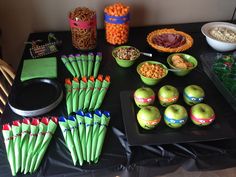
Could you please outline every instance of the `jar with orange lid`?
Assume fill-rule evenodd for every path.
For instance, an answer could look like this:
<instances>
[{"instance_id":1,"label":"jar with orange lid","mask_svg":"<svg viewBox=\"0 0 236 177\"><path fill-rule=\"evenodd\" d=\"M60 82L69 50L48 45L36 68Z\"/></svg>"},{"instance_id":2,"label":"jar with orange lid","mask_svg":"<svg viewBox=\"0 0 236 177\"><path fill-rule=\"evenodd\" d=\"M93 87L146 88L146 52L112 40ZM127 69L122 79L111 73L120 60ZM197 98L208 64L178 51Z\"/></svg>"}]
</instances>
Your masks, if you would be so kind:
<instances>
[{"instance_id":1,"label":"jar with orange lid","mask_svg":"<svg viewBox=\"0 0 236 177\"><path fill-rule=\"evenodd\" d=\"M105 24L106 38L107 42L114 45L119 45L128 42L129 32L130 13L130 9L129 6L125 6L124 4L120 3L114 3L113 5L107 6L104 10L104 18Z\"/></svg>"}]
</instances>

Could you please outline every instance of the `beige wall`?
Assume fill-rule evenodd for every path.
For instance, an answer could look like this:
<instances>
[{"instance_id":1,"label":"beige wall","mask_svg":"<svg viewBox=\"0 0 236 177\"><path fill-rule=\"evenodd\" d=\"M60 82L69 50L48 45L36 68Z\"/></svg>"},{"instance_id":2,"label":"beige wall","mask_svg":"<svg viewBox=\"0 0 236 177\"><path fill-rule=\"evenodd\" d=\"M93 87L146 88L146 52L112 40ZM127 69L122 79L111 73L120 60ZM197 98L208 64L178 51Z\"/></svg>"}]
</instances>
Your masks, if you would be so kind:
<instances>
[{"instance_id":1,"label":"beige wall","mask_svg":"<svg viewBox=\"0 0 236 177\"><path fill-rule=\"evenodd\" d=\"M30 32L51 31L69 30L67 15L70 10L79 6L85 6L97 11L98 28L103 28L103 8L107 5L118 1L110 0L34 0L22 0L18 1L12 0L0 0L0 28L2 32L1 43L3 51L3 58L6 60L16 68L22 55L24 47L24 43L27 39ZM190 22L211 21L218 21L229 20L231 17L236 4L235 0L125 0L119 2L122 2L131 6L131 26L137 26L167 24L186 23Z\"/></svg>"}]
</instances>

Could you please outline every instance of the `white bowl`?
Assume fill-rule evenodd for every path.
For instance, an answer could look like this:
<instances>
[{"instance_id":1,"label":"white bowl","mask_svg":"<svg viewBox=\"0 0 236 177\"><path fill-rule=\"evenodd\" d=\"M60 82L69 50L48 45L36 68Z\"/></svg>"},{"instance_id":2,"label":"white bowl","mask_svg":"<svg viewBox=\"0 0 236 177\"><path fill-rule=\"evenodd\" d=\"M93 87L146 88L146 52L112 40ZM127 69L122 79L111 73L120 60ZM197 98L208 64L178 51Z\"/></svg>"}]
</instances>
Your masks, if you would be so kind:
<instances>
[{"instance_id":1,"label":"white bowl","mask_svg":"<svg viewBox=\"0 0 236 177\"><path fill-rule=\"evenodd\" d=\"M207 43L214 49L220 52L224 52L231 51L236 49L236 42L226 42L219 40L215 38L210 34L210 30L214 28L215 27L223 27L231 30L235 32L236 34L236 25L231 23L223 22L209 22L211 23L207 23L202 26L201 31L206 38Z\"/></svg>"}]
</instances>

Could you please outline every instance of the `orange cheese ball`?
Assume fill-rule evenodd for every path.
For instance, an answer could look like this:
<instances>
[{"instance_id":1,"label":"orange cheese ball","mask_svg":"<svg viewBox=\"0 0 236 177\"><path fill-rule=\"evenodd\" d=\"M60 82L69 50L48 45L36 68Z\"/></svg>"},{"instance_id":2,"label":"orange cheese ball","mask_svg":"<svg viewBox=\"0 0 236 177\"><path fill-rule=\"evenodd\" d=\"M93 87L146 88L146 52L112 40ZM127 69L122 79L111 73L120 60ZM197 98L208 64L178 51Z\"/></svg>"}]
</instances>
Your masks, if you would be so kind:
<instances>
[{"instance_id":1,"label":"orange cheese ball","mask_svg":"<svg viewBox=\"0 0 236 177\"><path fill-rule=\"evenodd\" d=\"M129 22L125 22L124 24L114 24L106 22L105 21L106 38L107 42L108 42L115 45L118 44L123 44L127 42L128 41L129 27ZM111 16L115 16L119 17L120 16L124 16L128 14L129 12L129 6L125 6L124 4L120 3L115 3L115 4L108 6L104 9L104 12L109 15Z\"/></svg>"}]
</instances>

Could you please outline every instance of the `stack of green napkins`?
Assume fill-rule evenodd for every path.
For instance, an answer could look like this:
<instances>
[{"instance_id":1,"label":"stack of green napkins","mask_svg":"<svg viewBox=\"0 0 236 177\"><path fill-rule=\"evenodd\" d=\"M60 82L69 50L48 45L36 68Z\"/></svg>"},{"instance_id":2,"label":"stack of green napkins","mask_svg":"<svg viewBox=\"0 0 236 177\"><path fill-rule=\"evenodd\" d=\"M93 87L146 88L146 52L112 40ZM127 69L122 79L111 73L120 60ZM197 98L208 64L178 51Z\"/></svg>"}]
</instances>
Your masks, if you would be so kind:
<instances>
[{"instance_id":1,"label":"stack of green napkins","mask_svg":"<svg viewBox=\"0 0 236 177\"><path fill-rule=\"evenodd\" d=\"M24 60L23 65L21 76L21 81L24 81L35 78L56 78L57 76L57 62L56 57L51 57L47 58L29 59Z\"/></svg>"},{"instance_id":2,"label":"stack of green napkins","mask_svg":"<svg viewBox=\"0 0 236 177\"><path fill-rule=\"evenodd\" d=\"M110 119L110 112L104 111L96 110L94 114L90 113L85 113L82 111L78 111L75 116L70 116L67 118L63 117L59 117L59 125L63 134L66 145L69 150L72 157L73 164L82 166L85 161L89 163L93 162L97 163L101 154L102 149L107 129Z\"/></svg>"},{"instance_id":3,"label":"stack of green napkins","mask_svg":"<svg viewBox=\"0 0 236 177\"><path fill-rule=\"evenodd\" d=\"M38 168L42 160L50 142L53 135L57 127L58 121L56 117L47 118L49 117L44 117L40 120L35 118L34 117L30 123L30 119L24 118L22 122L18 121L12 121L12 125L8 124L4 124L2 130L3 135L6 149L7 156L10 166L13 177L19 172L25 173L31 173L35 172Z\"/></svg>"},{"instance_id":4,"label":"stack of green napkins","mask_svg":"<svg viewBox=\"0 0 236 177\"><path fill-rule=\"evenodd\" d=\"M110 85L110 77L109 75L105 76L105 79L100 73L96 79L92 76L90 76L88 80L86 77L82 77L81 81L79 79L75 77L72 81L68 78L65 79L66 97L66 101L67 111L68 115L79 110L84 110L85 112L89 111L93 111L100 108L108 89Z\"/></svg>"},{"instance_id":5,"label":"stack of green napkins","mask_svg":"<svg viewBox=\"0 0 236 177\"><path fill-rule=\"evenodd\" d=\"M95 79L98 75L98 73L100 65L102 59L102 55L101 52L99 52L95 55L95 57L93 53L89 53L88 55L84 54L80 55L81 54L73 55L72 54L67 57L66 55L61 56L61 59L64 64L73 77L79 77L77 78L88 77L93 76Z\"/></svg>"}]
</instances>

